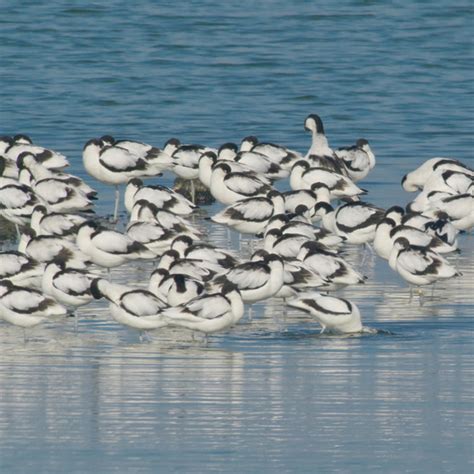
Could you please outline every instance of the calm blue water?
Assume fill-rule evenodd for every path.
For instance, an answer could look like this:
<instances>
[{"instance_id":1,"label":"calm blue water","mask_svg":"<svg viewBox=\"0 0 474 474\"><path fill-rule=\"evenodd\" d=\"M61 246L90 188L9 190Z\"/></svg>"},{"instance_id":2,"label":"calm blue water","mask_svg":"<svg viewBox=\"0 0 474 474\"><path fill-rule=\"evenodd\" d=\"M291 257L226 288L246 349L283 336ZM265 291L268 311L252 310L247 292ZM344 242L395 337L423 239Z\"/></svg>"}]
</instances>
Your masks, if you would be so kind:
<instances>
[{"instance_id":1,"label":"calm blue water","mask_svg":"<svg viewBox=\"0 0 474 474\"><path fill-rule=\"evenodd\" d=\"M112 323L102 302L83 308L78 335L73 332L72 321L38 328L26 346L18 329L0 324L0 472L75 472L471 472L473 460L473 326L474 304L473 237L462 237L459 264L464 278L445 284L422 306L410 301L404 284L381 261L370 258L363 263L369 284L341 293L357 302L367 325L391 332L368 337L336 338L318 336L318 327L298 311L284 312L277 300L257 307L256 315L228 333L212 337L207 346L169 330L157 334L152 344L138 344L136 335ZM162 146L169 137L214 146L252 134L306 152L310 139L302 127L308 113L318 113L323 119L332 146L349 145L361 136L368 139L377 156L377 167L364 183L371 201L385 207L412 199L399 188L402 175L432 156L451 156L473 165L473 2L270 1L111 2L0 2L0 134L28 133L38 143L64 152L71 159L71 171L85 178L81 160L81 148L88 139L108 133ZM143 283L150 269L131 267L113 273L129 283ZM89 179L100 193L99 214L111 212L113 191ZM235 237L229 245L224 229L211 229L210 241L235 248ZM349 258L361 269L363 257L354 250Z\"/></svg>"}]
</instances>

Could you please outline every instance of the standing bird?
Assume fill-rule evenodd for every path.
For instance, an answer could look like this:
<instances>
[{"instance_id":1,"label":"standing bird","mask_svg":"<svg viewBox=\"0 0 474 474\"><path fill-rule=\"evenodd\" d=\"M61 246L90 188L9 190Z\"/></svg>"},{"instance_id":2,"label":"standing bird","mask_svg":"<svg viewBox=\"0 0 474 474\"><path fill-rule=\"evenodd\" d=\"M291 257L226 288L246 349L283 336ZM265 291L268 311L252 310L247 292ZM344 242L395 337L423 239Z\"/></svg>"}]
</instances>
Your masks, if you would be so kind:
<instances>
[{"instance_id":1,"label":"standing bird","mask_svg":"<svg viewBox=\"0 0 474 474\"><path fill-rule=\"evenodd\" d=\"M95 299L106 298L109 302L109 307L112 318L123 325L140 330L140 340L142 340L144 331L156 329L166 326L167 322L162 318L162 312L166 305L164 302L149 291L144 289L133 289L123 285L114 284L102 278L94 279L91 285L91 293Z\"/></svg>"},{"instance_id":2,"label":"standing bird","mask_svg":"<svg viewBox=\"0 0 474 474\"><path fill-rule=\"evenodd\" d=\"M312 143L310 148L304 158L313 167L321 168L341 174L345 174L345 168L343 163L329 146L327 138L324 131L324 127L321 118L315 114L310 114L305 120L304 126L305 130L310 131L312 135Z\"/></svg>"},{"instance_id":3,"label":"standing bird","mask_svg":"<svg viewBox=\"0 0 474 474\"><path fill-rule=\"evenodd\" d=\"M60 255L46 265L42 280L42 285L43 293L52 297L64 306L73 308L72 313L75 319L75 327L77 330L77 316L75 310L78 307L88 304L93 298L90 288L92 281L99 277L84 270L67 267L67 260L64 260Z\"/></svg>"},{"instance_id":4,"label":"standing bird","mask_svg":"<svg viewBox=\"0 0 474 474\"><path fill-rule=\"evenodd\" d=\"M282 168L287 170L291 169L292 164L296 161L303 158L302 154L296 151L291 150L281 145L265 142L261 142L254 136L247 136L241 142L240 147L240 151L253 151L265 155L273 162L278 164Z\"/></svg>"},{"instance_id":5,"label":"standing bird","mask_svg":"<svg viewBox=\"0 0 474 474\"><path fill-rule=\"evenodd\" d=\"M216 150L205 146L196 144L182 144L178 139L172 138L166 144L164 150L167 153L171 156L173 164L171 170L178 176L185 180L190 180L190 188L191 200L194 205L196 201L194 181L199 177L199 159L203 153Z\"/></svg>"},{"instance_id":6,"label":"standing bird","mask_svg":"<svg viewBox=\"0 0 474 474\"><path fill-rule=\"evenodd\" d=\"M287 305L306 311L318 321L322 328L320 333L350 334L363 332L359 308L353 303L344 299L312 292L314 293L304 293L297 295L294 299L287 301Z\"/></svg>"},{"instance_id":7,"label":"standing bird","mask_svg":"<svg viewBox=\"0 0 474 474\"><path fill-rule=\"evenodd\" d=\"M236 230L241 233L257 234L263 232L270 218L274 215L284 213L285 209L285 202L283 196L277 191L270 191L266 197L260 196L240 200L211 217L212 221L217 223L226 225Z\"/></svg>"},{"instance_id":8,"label":"standing bird","mask_svg":"<svg viewBox=\"0 0 474 474\"><path fill-rule=\"evenodd\" d=\"M182 195L172 190L165 186L159 185L149 185L145 186L140 178L133 178L128 181L125 192L125 206L128 212L132 212L133 206L136 202L142 199L154 204L159 208L172 212L179 215L190 215L197 207Z\"/></svg>"},{"instance_id":9,"label":"standing bird","mask_svg":"<svg viewBox=\"0 0 474 474\"><path fill-rule=\"evenodd\" d=\"M363 138L357 140L356 144L352 146L339 148L334 152L338 158L342 160L345 169L348 176L353 182L357 182L365 178L368 174L375 166L376 162L374 153L373 153L367 140Z\"/></svg>"},{"instance_id":10,"label":"standing bird","mask_svg":"<svg viewBox=\"0 0 474 474\"><path fill-rule=\"evenodd\" d=\"M410 172L403 177L401 183L404 190L410 192L423 190L425 184L431 176L433 172L441 170L450 170L459 171L474 176L474 171L462 163L457 160L448 158L436 157L438 158L433 158L426 161L416 169Z\"/></svg>"},{"instance_id":11,"label":"standing bird","mask_svg":"<svg viewBox=\"0 0 474 474\"><path fill-rule=\"evenodd\" d=\"M236 285L240 292L244 302L248 303L252 303L272 297L280 290L284 283L283 266L283 261L280 256L273 254L267 254L262 260L246 262L236 266L223 275L216 277L210 284L210 288L221 287L228 281Z\"/></svg>"},{"instance_id":12,"label":"standing bird","mask_svg":"<svg viewBox=\"0 0 474 474\"><path fill-rule=\"evenodd\" d=\"M26 343L26 334L25 329L39 324L49 318L54 317L66 316L66 309L52 298L44 296L40 291L14 285L10 280L0 280L0 318L14 325L24 328L24 338Z\"/></svg>"},{"instance_id":13,"label":"standing bird","mask_svg":"<svg viewBox=\"0 0 474 474\"><path fill-rule=\"evenodd\" d=\"M134 259L151 259L156 258L156 254L150 250L144 245L134 240L127 235L114 230L108 229L92 221L87 221L79 227L76 240L77 245L82 252L87 255L94 264L104 267L109 268L115 267Z\"/></svg>"},{"instance_id":14,"label":"standing bird","mask_svg":"<svg viewBox=\"0 0 474 474\"><path fill-rule=\"evenodd\" d=\"M394 243L389 259L389 265L393 269L410 285L418 286L428 285L437 281L447 279L461 275L448 261L435 252L426 247L412 246L408 240L403 237L399 237ZM412 288L410 287L410 297L412 294Z\"/></svg>"},{"instance_id":15,"label":"standing bird","mask_svg":"<svg viewBox=\"0 0 474 474\"><path fill-rule=\"evenodd\" d=\"M160 173L150 165L144 158L116 145L108 145L99 139L91 139L85 145L83 151L83 163L86 170L91 176L100 181L107 184L111 184L115 186L115 201L113 219L117 223L118 215L119 200L120 198L119 185L127 182L131 177L150 176L158 176Z\"/></svg>"},{"instance_id":16,"label":"standing bird","mask_svg":"<svg viewBox=\"0 0 474 474\"><path fill-rule=\"evenodd\" d=\"M162 313L163 318L169 325L182 327L207 334L224 330L238 323L244 314L244 305L239 291L235 285L229 282L225 282L220 291L215 293L208 293L198 296L187 303L182 305L164 309Z\"/></svg>"},{"instance_id":17,"label":"standing bird","mask_svg":"<svg viewBox=\"0 0 474 474\"><path fill-rule=\"evenodd\" d=\"M349 202L335 209L328 203L323 202L316 204L316 214L321 215L323 226L328 230L346 239L347 243L356 244L366 244L370 242L374 239L377 225L384 217L384 210L376 206L363 202L359 201L357 202Z\"/></svg>"},{"instance_id":18,"label":"standing bird","mask_svg":"<svg viewBox=\"0 0 474 474\"><path fill-rule=\"evenodd\" d=\"M210 186L210 192L216 200L226 205L230 205L242 199L259 196L266 196L273 188L258 178L253 173L239 172L233 172L231 166L225 160L221 162L217 161L213 168Z\"/></svg>"},{"instance_id":19,"label":"standing bird","mask_svg":"<svg viewBox=\"0 0 474 474\"><path fill-rule=\"evenodd\" d=\"M31 138L25 135L15 135L13 138L9 146L4 151L7 157L16 162L19 156L24 152L28 152L34 154L39 163L51 170L60 170L70 165L67 158L62 154L52 150L33 144Z\"/></svg>"}]
</instances>

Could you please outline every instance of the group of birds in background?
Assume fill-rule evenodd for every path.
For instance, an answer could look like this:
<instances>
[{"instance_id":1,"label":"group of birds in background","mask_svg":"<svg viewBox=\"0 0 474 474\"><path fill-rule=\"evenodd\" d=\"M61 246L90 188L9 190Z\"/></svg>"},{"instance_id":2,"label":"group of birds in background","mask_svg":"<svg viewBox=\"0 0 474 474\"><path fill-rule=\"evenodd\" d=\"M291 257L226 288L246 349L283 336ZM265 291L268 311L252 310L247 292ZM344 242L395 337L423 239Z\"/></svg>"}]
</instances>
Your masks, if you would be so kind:
<instances>
[{"instance_id":1,"label":"group of birds in background","mask_svg":"<svg viewBox=\"0 0 474 474\"><path fill-rule=\"evenodd\" d=\"M458 232L472 230L474 223L474 171L454 158L432 158L401 179L404 190L419 193L405 209L397 205L385 210L361 200L368 192L359 186L377 163L367 140L359 138L355 145L334 150L329 145L320 116L312 114L305 119L305 129L312 134L312 144L305 155L277 144L261 142L254 136L245 137L239 146L228 142L216 149L199 145L185 145L173 137L162 149L134 140L117 140L107 135L87 141L83 149L83 167L92 178L116 188L113 223L117 223L120 203L119 186L125 184L124 205L130 217L123 232L95 217L93 209L98 193L80 178L64 171L69 163L63 154L35 145L28 136L0 137L0 214L18 228L18 250L0 252L0 319L27 329L53 317L61 317L96 299L107 299L111 316L119 323L139 330L141 334L167 326L180 327L209 334L234 326L243 317L245 305L275 297L310 314L329 333L355 333L364 331L358 306L331 293L349 285L363 284L366 278L343 257L343 245L364 245L383 259L413 288L460 275L443 254L458 252ZM208 219L251 237L252 254L246 259L207 241L202 229L189 219L197 209L195 186L197 179L224 208ZM135 288L111 281L110 269L139 259L152 260L155 266L144 287ZM164 185L143 183L145 178L155 178L168 170L190 183L190 200ZM276 189L277 180L291 189Z\"/></svg>"}]
</instances>

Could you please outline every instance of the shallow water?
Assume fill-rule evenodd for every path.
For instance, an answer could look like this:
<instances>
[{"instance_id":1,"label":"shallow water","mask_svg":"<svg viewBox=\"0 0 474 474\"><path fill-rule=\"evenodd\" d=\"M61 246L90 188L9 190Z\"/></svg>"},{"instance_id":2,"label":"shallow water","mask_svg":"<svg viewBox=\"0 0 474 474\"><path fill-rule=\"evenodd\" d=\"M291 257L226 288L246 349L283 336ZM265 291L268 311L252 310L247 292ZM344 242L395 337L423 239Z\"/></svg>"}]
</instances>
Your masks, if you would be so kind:
<instances>
[{"instance_id":1,"label":"shallow water","mask_svg":"<svg viewBox=\"0 0 474 474\"><path fill-rule=\"evenodd\" d=\"M155 331L151 343L139 343L137 334L112 322L102 301L81 309L78 333L72 319L50 323L32 331L25 345L21 331L0 322L0 472L448 472L459 473L472 471L473 393L474 237L465 235L460 239L461 255L456 263L464 276L427 291L422 307L416 297L410 302L406 285L379 259L363 256L359 248L348 249L349 260L369 277L365 285L339 292L359 305L365 325L379 330L379 334L354 337L326 337L309 317L274 300L254 306L254 315L228 332L211 337L207 343L175 330ZM133 4L116 1L79 7L66 2L16 2L0 19L0 50L2 57L0 116L3 134L29 133L36 142L67 153L73 172L87 179L99 192L98 215L112 211L113 190L86 177L81 164L81 148L89 138L107 133L160 145L173 136L214 146L252 134L305 151L310 144L302 124L308 113L320 113L332 146L348 145L363 135L370 141L379 162L363 185L369 190L368 201L386 207L412 199L399 186L401 176L427 158L448 155L472 164L473 71L472 66L472 5L468 2L393 2L384 5L368 1L287 3L276 0L227 4L199 1L184 4L141 2ZM144 286L152 264L114 269L112 278ZM239 249L238 237L215 226L207 232L211 243ZM205 207L195 219L199 225L220 206ZM173 177L167 174L159 181L171 186Z\"/></svg>"}]
</instances>

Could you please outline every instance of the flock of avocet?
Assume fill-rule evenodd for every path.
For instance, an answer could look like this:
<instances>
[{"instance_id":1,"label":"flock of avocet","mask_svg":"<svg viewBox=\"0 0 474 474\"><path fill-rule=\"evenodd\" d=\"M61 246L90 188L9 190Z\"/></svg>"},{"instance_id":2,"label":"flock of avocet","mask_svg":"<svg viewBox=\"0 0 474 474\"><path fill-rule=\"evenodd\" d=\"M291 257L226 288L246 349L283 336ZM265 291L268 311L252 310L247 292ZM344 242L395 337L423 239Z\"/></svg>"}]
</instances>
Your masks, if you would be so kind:
<instances>
[{"instance_id":1,"label":"flock of avocet","mask_svg":"<svg viewBox=\"0 0 474 474\"><path fill-rule=\"evenodd\" d=\"M312 143L306 155L272 143L262 143L252 136L243 139L239 147L229 142L217 149L196 145L185 145L173 138L161 149L144 143L105 136L87 142L83 150L83 165L91 177L117 188L112 222L116 223L120 204L119 185L126 183L124 202L130 218L124 233L94 217L93 207L97 192L78 177L64 172L69 163L64 155L34 144L26 135L0 138L0 214L18 228L18 250L0 252L0 318L25 329L51 318L63 316L96 299L104 298L109 301L110 315L120 323L144 332L168 326L181 327L209 334L236 325L244 314L244 306L273 297L284 299L284 303L310 313L328 333L355 333L364 331L358 307L352 302L329 294L342 287L364 283L365 277L345 260L341 248L346 244L371 246L409 285L418 287L460 275L442 254L458 251L457 233L474 227L474 171L455 159L432 158L404 177L401 184L407 192L420 191L406 209L395 205L386 211L359 199L368 192L357 186L375 166L375 157L366 139L359 139L353 147L330 149L320 116L312 114L305 119L305 129L312 133ZM202 231L188 217L196 210L194 185L198 179L219 203L227 206L209 219L244 234L251 234L256 249L247 261L206 241ZM150 259L156 263L145 288L134 288L111 281L110 269L137 259ZM143 184L143 177L158 177L167 170L190 182L192 200L164 186ZM288 177L290 190L281 193L273 186L274 181Z\"/></svg>"}]
</instances>

